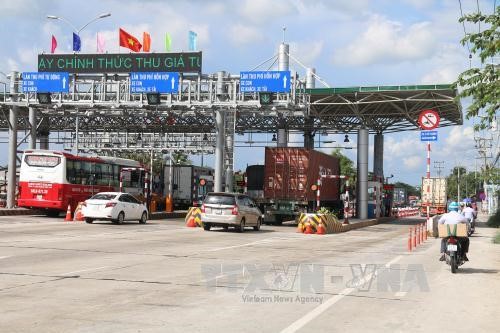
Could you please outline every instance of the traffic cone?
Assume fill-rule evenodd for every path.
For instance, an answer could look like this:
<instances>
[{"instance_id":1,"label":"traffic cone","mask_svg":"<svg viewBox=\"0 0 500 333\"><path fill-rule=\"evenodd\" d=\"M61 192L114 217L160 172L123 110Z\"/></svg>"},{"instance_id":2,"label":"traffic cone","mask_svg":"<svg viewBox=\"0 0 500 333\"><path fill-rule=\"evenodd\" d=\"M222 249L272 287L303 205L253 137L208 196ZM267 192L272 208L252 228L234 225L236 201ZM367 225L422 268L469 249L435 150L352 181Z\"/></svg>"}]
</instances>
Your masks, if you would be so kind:
<instances>
[{"instance_id":1,"label":"traffic cone","mask_svg":"<svg viewBox=\"0 0 500 333\"><path fill-rule=\"evenodd\" d=\"M65 218L64 222L65 221L69 222L72 221L71 211L71 207L69 203L68 205L67 212Z\"/></svg>"},{"instance_id":2,"label":"traffic cone","mask_svg":"<svg viewBox=\"0 0 500 333\"><path fill-rule=\"evenodd\" d=\"M324 226L323 223L319 223L318 228L317 226L316 234L321 235L327 234L326 233L326 231Z\"/></svg>"},{"instance_id":3,"label":"traffic cone","mask_svg":"<svg viewBox=\"0 0 500 333\"><path fill-rule=\"evenodd\" d=\"M304 232L304 228L302 223L299 223L297 227L297 228L296 232L298 233L302 233Z\"/></svg>"},{"instance_id":4,"label":"traffic cone","mask_svg":"<svg viewBox=\"0 0 500 333\"><path fill-rule=\"evenodd\" d=\"M313 231L310 223L309 222L306 226L304 233L305 234L313 234Z\"/></svg>"},{"instance_id":5,"label":"traffic cone","mask_svg":"<svg viewBox=\"0 0 500 333\"><path fill-rule=\"evenodd\" d=\"M412 250L412 230L413 229L409 228L409 232L408 245L408 251L411 252Z\"/></svg>"},{"instance_id":6,"label":"traffic cone","mask_svg":"<svg viewBox=\"0 0 500 333\"><path fill-rule=\"evenodd\" d=\"M194 216L190 216L190 217L187 222L186 226L192 228L198 227L197 226L197 225L195 221Z\"/></svg>"},{"instance_id":7,"label":"traffic cone","mask_svg":"<svg viewBox=\"0 0 500 333\"><path fill-rule=\"evenodd\" d=\"M83 213L82 214L81 204L79 203L76 210L75 211L74 217L74 221L78 221L80 222L85 220Z\"/></svg>"}]
</instances>

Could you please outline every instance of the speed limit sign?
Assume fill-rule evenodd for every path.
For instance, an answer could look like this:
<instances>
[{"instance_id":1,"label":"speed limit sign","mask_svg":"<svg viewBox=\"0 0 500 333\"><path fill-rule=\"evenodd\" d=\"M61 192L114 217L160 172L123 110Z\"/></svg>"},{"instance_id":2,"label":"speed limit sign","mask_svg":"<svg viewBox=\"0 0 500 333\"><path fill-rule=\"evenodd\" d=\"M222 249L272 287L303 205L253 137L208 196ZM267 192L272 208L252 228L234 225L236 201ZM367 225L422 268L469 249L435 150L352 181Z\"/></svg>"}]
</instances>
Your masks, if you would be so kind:
<instances>
[{"instance_id":1,"label":"speed limit sign","mask_svg":"<svg viewBox=\"0 0 500 333\"><path fill-rule=\"evenodd\" d=\"M432 110L425 110L421 112L420 112L418 120L419 125L422 130L431 130L436 128L439 126L440 118L437 112L436 112Z\"/></svg>"}]
</instances>

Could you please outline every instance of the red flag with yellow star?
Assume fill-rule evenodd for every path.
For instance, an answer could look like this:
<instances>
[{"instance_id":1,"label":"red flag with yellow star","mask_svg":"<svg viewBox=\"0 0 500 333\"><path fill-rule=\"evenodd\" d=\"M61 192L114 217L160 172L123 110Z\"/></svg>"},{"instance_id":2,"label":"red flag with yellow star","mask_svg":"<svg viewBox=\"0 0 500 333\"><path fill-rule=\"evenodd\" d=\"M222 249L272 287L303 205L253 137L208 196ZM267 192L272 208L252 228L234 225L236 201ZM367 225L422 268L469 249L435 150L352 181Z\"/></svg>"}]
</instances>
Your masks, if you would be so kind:
<instances>
[{"instance_id":1,"label":"red flag with yellow star","mask_svg":"<svg viewBox=\"0 0 500 333\"><path fill-rule=\"evenodd\" d=\"M128 33L122 29L120 27L119 32L119 45L123 47L129 48L131 50L135 52L139 52L142 46L138 39Z\"/></svg>"}]
</instances>

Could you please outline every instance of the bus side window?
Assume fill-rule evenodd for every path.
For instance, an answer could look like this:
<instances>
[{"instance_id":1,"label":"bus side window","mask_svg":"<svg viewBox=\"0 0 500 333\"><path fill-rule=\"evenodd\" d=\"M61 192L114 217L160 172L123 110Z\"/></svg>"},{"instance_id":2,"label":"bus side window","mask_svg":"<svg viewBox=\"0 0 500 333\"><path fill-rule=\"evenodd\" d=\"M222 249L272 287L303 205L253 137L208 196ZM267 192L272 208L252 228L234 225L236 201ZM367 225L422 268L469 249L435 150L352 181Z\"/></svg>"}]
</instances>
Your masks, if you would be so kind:
<instances>
[{"instance_id":1,"label":"bus side window","mask_svg":"<svg viewBox=\"0 0 500 333\"><path fill-rule=\"evenodd\" d=\"M78 161L74 161L73 166L73 171L75 176L74 180L74 184L81 184L82 180L82 174L81 163L83 162Z\"/></svg>"},{"instance_id":2,"label":"bus side window","mask_svg":"<svg viewBox=\"0 0 500 333\"><path fill-rule=\"evenodd\" d=\"M68 182L72 184L75 184L76 180L76 174L74 166L74 161L70 160L66 160L66 177Z\"/></svg>"},{"instance_id":3,"label":"bus side window","mask_svg":"<svg viewBox=\"0 0 500 333\"><path fill-rule=\"evenodd\" d=\"M99 185L103 185L103 169L102 171L103 165L101 164L96 164L98 163L94 164L94 171L93 175L95 176L94 183L94 184Z\"/></svg>"},{"instance_id":4,"label":"bus side window","mask_svg":"<svg viewBox=\"0 0 500 333\"><path fill-rule=\"evenodd\" d=\"M113 165L113 186L119 186L120 178L120 169L119 165Z\"/></svg>"}]
</instances>

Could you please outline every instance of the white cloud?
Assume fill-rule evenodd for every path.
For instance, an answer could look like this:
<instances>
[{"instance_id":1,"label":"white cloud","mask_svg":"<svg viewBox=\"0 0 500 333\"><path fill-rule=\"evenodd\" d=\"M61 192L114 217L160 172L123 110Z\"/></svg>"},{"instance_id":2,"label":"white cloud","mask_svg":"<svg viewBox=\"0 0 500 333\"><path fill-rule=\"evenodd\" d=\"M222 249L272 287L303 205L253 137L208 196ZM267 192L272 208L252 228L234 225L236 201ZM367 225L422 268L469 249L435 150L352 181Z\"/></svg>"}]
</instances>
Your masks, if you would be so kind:
<instances>
[{"instance_id":1,"label":"white cloud","mask_svg":"<svg viewBox=\"0 0 500 333\"><path fill-rule=\"evenodd\" d=\"M333 60L335 64L356 65L365 65L379 63L394 63L406 61L412 61L424 59L431 55L435 48L437 41L433 34L432 25L428 22L422 22L414 24L405 29L400 22L392 21L378 15L373 15L368 22L366 30L360 36L345 47L338 50L334 55Z\"/></svg>"},{"instance_id":2,"label":"white cloud","mask_svg":"<svg viewBox=\"0 0 500 333\"><path fill-rule=\"evenodd\" d=\"M424 163L424 159L420 156L418 156L414 155L416 156L412 156L404 158L403 157L403 162L404 166L410 170L416 170L421 169Z\"/></svg>"},{"instance_id":3,"label":"white cloud","mask_svg":"<svg viewBox=\"0 0 500 333\"><path fill-rule=\"evenodd\" d=\"M384 156L398 157L409 156L414 153L416 148L420 147L420 143L417 138L418 134L415 132L410 135L398 136L400 137L390 136L385 138L384 151Z\"/></svg>"},{"instance_id":4,"label":"white cloud","mask_svg":"<svg viewBox=\"0 0 500 333\"><path fill-rule=\"evenodd\" d=\"M282 17L293 13L297 11L296 7L289 1L281 0L275 0L271 1L267 0L246 0L242 3L238 2L238 10L240 15L245 19L252 22L261 24L275 18L282 18Z\"/></svg>"},{"instance_id":5,"label":"white cloud","mask_svg":"<svg viewBox=\"0 0 500 333\"><path fill-rule=\"evenodd\" d=\"M262 31L255 27L249 25L237 24L231 27L228 32L228 36L233 44L238 45L250 44L262 41L264 39L264 35Z\"/></svg>"},{"instance_id":6,"label":"white cloud","mask_svg":"<svg viewBox=\"0 0 500 333\"><path fill-rule=\"evenodd\" d=\"M428 60L428 72L423 75L419 81L423 84L450 83L457 80L458 76L464 69L464 65L468 62L467 55L459 44L443 44L439 46L438 51L433 57Z\"/></svg>"},{"instance_id":7,"label":"white cloud","mask_svg":"<svg viewBox=\"0 0 500 333\"><path fill-rule=\"evenodd\" d=\"M290 45L290 52L292 56L308 67L314 67L314 64L322 52L324 43L322 40L318 40L314 41L291 42ZM294 61L291 59L292 63Z\"/></svg>"}]
</instances>

